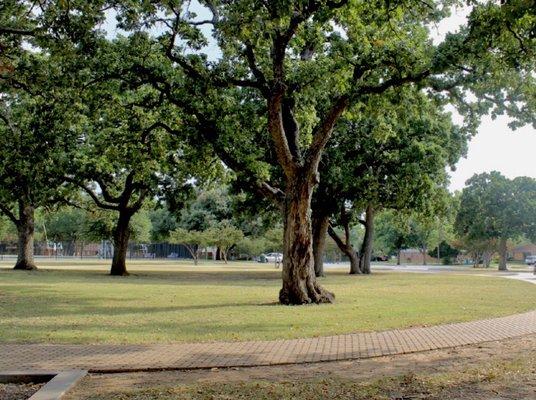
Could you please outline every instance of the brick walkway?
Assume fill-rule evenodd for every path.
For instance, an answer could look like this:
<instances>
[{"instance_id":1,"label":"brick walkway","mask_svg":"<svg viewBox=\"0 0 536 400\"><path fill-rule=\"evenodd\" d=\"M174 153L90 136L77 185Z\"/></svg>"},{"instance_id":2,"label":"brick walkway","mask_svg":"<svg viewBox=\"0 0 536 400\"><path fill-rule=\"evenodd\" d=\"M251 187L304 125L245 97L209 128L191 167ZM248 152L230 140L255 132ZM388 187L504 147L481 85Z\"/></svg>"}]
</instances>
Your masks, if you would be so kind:
<instances>
[{"instance_id":1,"label":"brick walkway","mask_svg":"<svg viewBox=\"0 0 536 400\"><path fill-rule=\"evenodd\" d=\"M325 337L289 340L237 342L223 342L179 344L129 345L57 345L35 344L0 344L0 371L31 369L46 370L82 369L98 372L126 371L160 369L180 369L287 364L353 359L400 354L465 345L497 340L536 333L536 311L499 318L485 320L428 327L365 333L359 333Z\"/></svg>"}]
</instances>

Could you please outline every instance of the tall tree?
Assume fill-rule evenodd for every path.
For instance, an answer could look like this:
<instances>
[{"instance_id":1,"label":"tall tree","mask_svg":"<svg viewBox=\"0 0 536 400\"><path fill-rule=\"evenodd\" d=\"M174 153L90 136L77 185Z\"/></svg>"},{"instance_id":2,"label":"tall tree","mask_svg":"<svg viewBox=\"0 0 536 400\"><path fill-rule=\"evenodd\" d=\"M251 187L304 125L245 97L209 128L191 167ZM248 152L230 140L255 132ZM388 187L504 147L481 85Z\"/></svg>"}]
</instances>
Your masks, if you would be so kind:
<instances>
[{"instance_id":1,"label":"tall tree","mask_svg":"<svg viewBox=\"0 0 536 400\"><path fill-rule=\"evenodd\" d=\"M170 182L186 191L202 174L208 174L209 168L195 168L209 163L211 153L201 144L195 148L186 144L184 136L180 135L181 115L170 110L158 92L149 85L129 86L121 78L114 75L114 71L133 53L141 57L150 55L152 49L145 47L146 42L135 37L130 40L120 38L111 43L104 40L100 41L98 57L92 60L87 72L89 77L83 91L84 107L79 128L81 133L77 153L71 164L71 174L67 177L68 181L83 189L100 209L116 211L117 219L113 233L114 253L110 273L114 275L127 275L126 257L130 233L129 226L132 217L142 208L146 201L156 196L161 196Z\"/></svg>"},{"instance_id":2,"label":"tall tree","mask_svg":"<svg viewBox=\"0 0 536 400\"><path fill-rule=\"evenodd\" d=\"M68 154L76 140L74 127L79 106L76 72L82 67L75 62L76 54L84 53L97 31L94 27L104 19L103 1L86 2L82 1L61 2L47 1L5 0L0 6L0 146L2 151L0 164L0 197L1 209L17 227L19 238L19 248L16 269L35 269L33 254L33 239L35 231L34 213L37 207L65 200L61 190L65 168L70 158Z\"/></svg>"},{"instance_id":3,"label":"tall tree","mask_svg":"<svg viewBox=\"0 0 536 400\"><path fill-rule=\"evenodd\" d=\"M163 52L169 59L169 68L138 68L143 75L163 91L171 102L190 112L193 120L225 163L234 170L248 173L261 191L279 203L284 214L285 240L282 287L279 297L282 304L297 304L331 302L334 295L321 287L315 279L310 211L313 189L319 181L318 168L322 154L337 121L351 105L359 104L373 95L381 95L392 88L409 85L441 91L453 101L463 101L465 89L486 100L479 104L485 109L518 112L531 90L525 90L534 80L534 41L530 38L535 27L533 1L493 2L471 2L472 11L467 24L437 45L431 40L429 26L448 16L450 6L461 2L449 0L433 2L322 0L277 1L238 0L234 1L200 1L212 16L205 20L199 20L184 1L144 3L137 16L130 3L125 2L120 18L123 28L138 30L157 26L165 31L159 37ZM265 152L275 156L284 184L278 189L266 174L259 173L255 159L259 147L264 145ZM217 60L206 55L205 46L212 40L222 54ZM255 141L259 126L265 126L272 142ZM212 27L212 39L203 28L206 24ZM255 150L237 154L248 144ZM479 113L475 106L467 106L474 113Z\"/></svg>"},{"instance_id":4,"label":"tall tree","mask_svg":"<svg viewBox=\"0 0 536 400\"><path fill-rule=\"evenodd\" d=\"M48 56L26 54L24 58L20 58L17 71L4 75L0 82L1 95L0 100L0 210L17 226L18 238L18 255L15 269L35 269L34 254L35 212L36 208L64 201L67 193L63 193L63 174L69 159L68 153L74 140L74 131L70 129L77 107L76 101L72 101L72 92L60 86L54 79L61 80L61 66Z\"/></svg>"},{"instance_id":5,"label":"tall tree","mask_svg":"<svg viewBox=\"0 0 536 400\"><path fill-rule=\"evenodd\" d=\"M447 181L445 170L448 165L453 166L465 151L468 131L452 124L449 114L442 111L441 102L436 99L430 99L419 91L406 88L378 97L374 97L357 112L347 114L336 127L321 164L324 178L316 189L313 201L313 229L315 241L318 236L325 237L327 231L351 262L350 273L370 273L370 262L373 245L375 214L383 209L428 212L437 206L442 190ZM358 256L350 241L347 233L344 238L337 235L334 226L340 225L348 234L352 223L361 223L365 229L364 236ZM315 269L318 275L322 271L321 256L323 249L314 243ZM333 228L326 227L330 222Z\"/></svg>"},{"instance_id":6,"label":"tall tree","mask_svg":"<svg viewBox=\"0 0 536 400\"><path fill-rule=\"evenodd\" d=\"M489 173L476 174L466 182L466 186L461 193L460 206L456 219L455 225L457 233L468 241L473 241L477 243L485 243L494 239L498 242L499 262L499 270L507 270L507 241L523 235L533 237L536 229L536 180L528 177L520 177L510 180L495 170Z\"/></svg>"}]
</instances>

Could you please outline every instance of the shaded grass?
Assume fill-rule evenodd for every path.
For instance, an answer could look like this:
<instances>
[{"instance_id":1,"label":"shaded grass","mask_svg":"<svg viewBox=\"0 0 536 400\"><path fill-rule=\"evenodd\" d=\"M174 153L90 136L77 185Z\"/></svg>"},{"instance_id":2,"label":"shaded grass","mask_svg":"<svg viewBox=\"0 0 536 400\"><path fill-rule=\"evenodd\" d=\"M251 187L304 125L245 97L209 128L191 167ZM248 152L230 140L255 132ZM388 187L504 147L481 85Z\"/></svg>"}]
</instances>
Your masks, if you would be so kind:
<instances>
[{"instance_id":1,"label":"shaded grass","mask_svg":"<svg viewBox=\"0 0 536 400\"><path fill-rule=\"evenodd\" d=\"M48 261L48 266L62 269L46 269L30 272L0 270L0 340L4 342L105 343L138 343L295 338L456 322L504 315L530 310L536 302L536 287L527 283L490 277L437 274L376 273L370 276L349 276L342 270L328 270L328 277L321 280L323 285L336 293L337 303L330 305L294 307L280 306L275 303L280 285L280 272L270 267L249 263L223 265L219 264L206 264L196 267L184 263L154 262L132 263L130 269L133 275L126 277L113 277L106 275L107 266L103 262L60 264Z\"/></svg>"}]
</instances>

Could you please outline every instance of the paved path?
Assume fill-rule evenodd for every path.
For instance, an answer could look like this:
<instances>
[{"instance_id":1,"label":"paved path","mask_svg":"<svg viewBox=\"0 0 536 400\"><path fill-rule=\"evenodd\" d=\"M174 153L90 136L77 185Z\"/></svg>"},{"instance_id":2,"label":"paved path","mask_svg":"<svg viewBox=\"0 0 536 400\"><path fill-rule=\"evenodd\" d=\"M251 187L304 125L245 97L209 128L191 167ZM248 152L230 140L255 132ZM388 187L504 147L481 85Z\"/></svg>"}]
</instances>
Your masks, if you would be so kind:
<instances>
[{"instance_id":1,"label":"paved path","mask_svg":"<svg viewBox=\"0 0 536 400\"><path fill-rule=\"evenodd\" d=\"M180 344L128 345L80 345L6 344L0 345L0 371L29 369L50 370L75 369L84 369L96 372L129 371L139 370L204 368L288 364L365 358L460 346L536 333L536 311L499 318L477 321L391 331L350 334L326 337L290 340Z\"/></svg>"},{"instance_id":2,"label":"paved path","mask_svg":"<svg viewBox=\"0 0 536 400\"><path fill-rule=\"evenodd\" d=\"M519 280L534 284L536 284L536 276L534 273L530 272L516 272L518 273L513 273L509 274L507 273L503 275L498 275L498 276L510 279Z\"/></svg>"}]
</instances>

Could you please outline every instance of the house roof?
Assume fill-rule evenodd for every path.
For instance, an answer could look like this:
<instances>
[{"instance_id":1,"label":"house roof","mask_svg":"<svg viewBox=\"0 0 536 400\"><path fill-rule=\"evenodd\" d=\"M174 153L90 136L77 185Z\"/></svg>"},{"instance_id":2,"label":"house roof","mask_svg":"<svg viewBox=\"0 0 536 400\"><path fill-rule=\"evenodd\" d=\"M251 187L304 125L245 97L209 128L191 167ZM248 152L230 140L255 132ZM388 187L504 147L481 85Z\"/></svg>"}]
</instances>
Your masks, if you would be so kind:
<instances>
[{"instance_id":1,"label":"house roof","mask_svg":"<svg viewBox=\"0 0 536 400\"><path fill-rule=\"evenodd\" d=\"M514 248L514 249L511 250L514 252L531 252L536 254L536 244L526 244Z\"/></svg>"}]
</instances>

